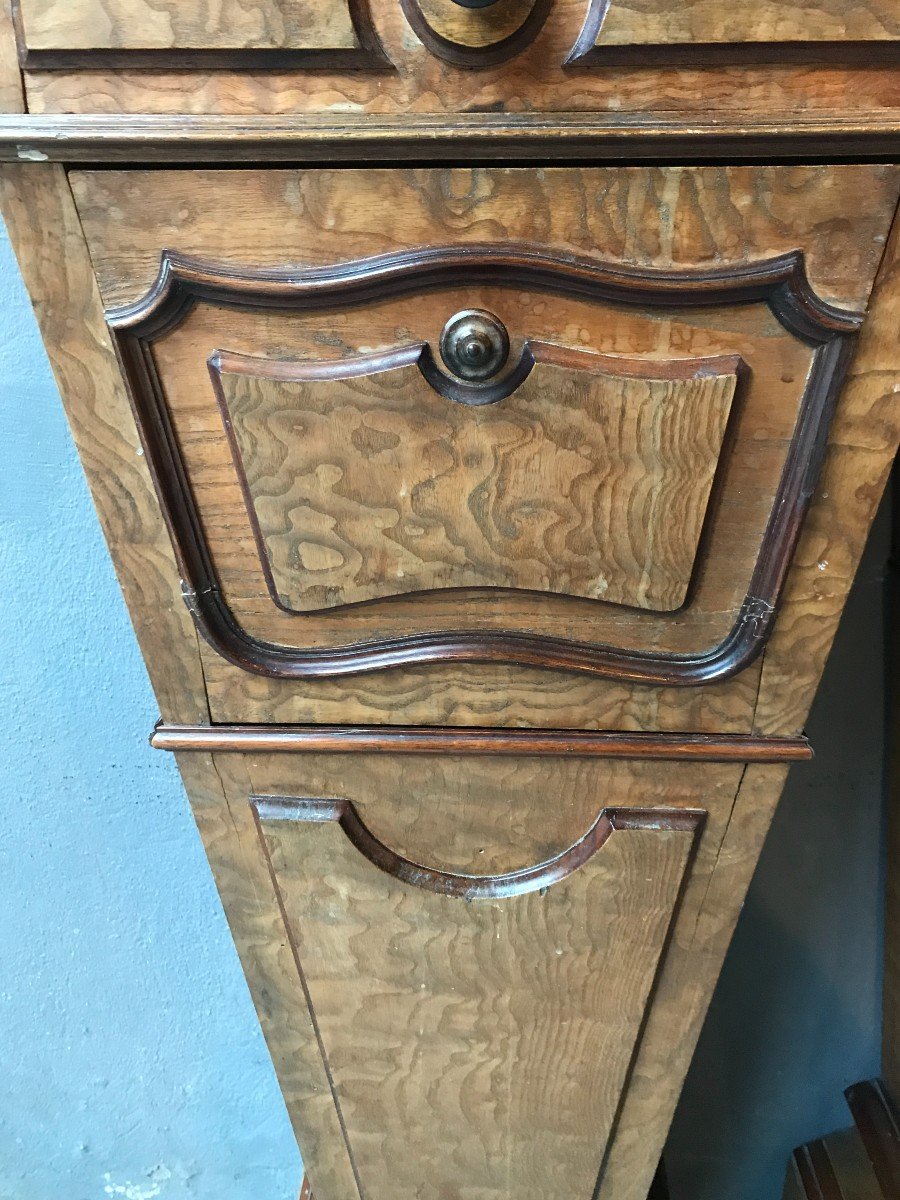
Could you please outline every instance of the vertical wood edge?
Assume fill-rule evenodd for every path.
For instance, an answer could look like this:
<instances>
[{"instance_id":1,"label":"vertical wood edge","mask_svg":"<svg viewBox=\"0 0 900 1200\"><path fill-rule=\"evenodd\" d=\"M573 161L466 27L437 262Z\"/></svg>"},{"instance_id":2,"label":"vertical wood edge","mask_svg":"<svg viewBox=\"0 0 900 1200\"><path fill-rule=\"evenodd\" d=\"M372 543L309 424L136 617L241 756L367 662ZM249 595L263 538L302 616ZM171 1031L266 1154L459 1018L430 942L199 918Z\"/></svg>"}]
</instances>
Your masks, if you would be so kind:
<instances>
[{"instance_id":1,"label":"vertical wood edge","mask_svg":"<svg viewBox=\"0 0 900 1200\"><path fill-rule=\"evenodd\" d=\"M764 652L753 732L761 736L789 736L803 729L819 685L862 554L900 443L900 396L894 388L900 372L900 345L896 339L900 316L900 207L897 208L871 292L868 310L841 393L822 470L786 582L778 620ZM866 428L866 442L860 446L858 427ZM849 456L858 470L848 469Z\"/></svg>"},{"instance_id":2,"label":"vertical wood edge","mask_svg":"<svg viewBox=\"0 0 900 1200\"><path fill-rule=\"evenodd\" d=\"M162 518L104 316L98 286L64 167L48 164L0 165L0 208L28 291L113 563L159 704L174 719L210 720L209 709L196 631L181 595L180 576ZM102 424L103 438L96 437Z\"/></svg>"},{"instance_id":3,"label":"vertical wood edge","mask_svg":"<svg viewBox=\"0 0 900 1200\"><path fill-rule=\"evenodd\" d=\"M0 113L11 114L24 114L26 110L23 78L19 63L18 43L12 5L14 0L0 0Z\"/></svg>"},{"instance_id":4,"label":"vertical wood edge","mask_svg":"<svg viewBox=\"0 0 900 1200\"><path fill-rule=\"evenodd\" d=\"M688 883L631 1075L631 1082L620 1115L617 1129L595 1200L645 1200L657 1169L679 1097L746 894L787 776L788 766L777 764L751 764L744 770L737 785L733 807L710 870L703 875L696 871ZM677 1023L680 1038L673 1045L672 1028Z\"/></svg>"},{"instance_id":5,"label":"vertical wood edge","mask_svg":"<svg viewBox=\"0 0 900 1200\"><path fill-rule=\"evenodd\" d=\"M279 898L262 841L247 797L253 789L245 759L220 760L210 754L178 754L176 759L285 1102L302 1154L305 1168L335 1195L351 1200L359 1194L338 1111L334 1103L327 1062L322 1057L304 980L299 976L293 950L286 945L287 933ZM310 1188L307 1176L303 1186Z\"/></svg>"}]
</instances>

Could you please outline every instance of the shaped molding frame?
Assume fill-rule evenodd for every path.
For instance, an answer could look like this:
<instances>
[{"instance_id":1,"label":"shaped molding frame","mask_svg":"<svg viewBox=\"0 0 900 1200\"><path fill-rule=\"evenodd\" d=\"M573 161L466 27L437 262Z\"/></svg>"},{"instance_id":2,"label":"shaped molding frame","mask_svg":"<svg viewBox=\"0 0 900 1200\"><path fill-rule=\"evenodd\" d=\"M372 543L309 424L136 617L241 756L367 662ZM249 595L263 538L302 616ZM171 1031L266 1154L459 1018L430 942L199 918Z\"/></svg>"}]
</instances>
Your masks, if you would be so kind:
<instances>
[{"instance_id":1,"label":"shaped molding frame","mask_svg":"<svg viewBox=\"0 0 900 1200\"><path fill-rule=\"evenodd\" d=\"M617 0L589 0L587 15L576 42L564 63L565 68L598 68L618 66L651 67L688 67L742 65L769 63L781 65L795 64L846 65L900 62L900 38L855 38L851 35L829 39L796 36L786 40L747 40L737 37L732 41L706 41L702 35L682 41L640 41L638 32L633 42L617 43L604 42L604 27Z\"/></svg>"},{"instance_id":2,"label":"shaped molding frame","mask_svg":"<svg viewBox=\"0 0 900 1200\"><path fill-rule=\"evenodd\" d=\"M701 810L603 808L585 834L564 851L543 862L504 874L475 875L443 871L420 864L398 854L375 837L362 820L352 802L346 799L322 799L264 796L252 796L250 802L258 822L285 821L325 822L337 821L352 844L376 867L404 883L436 893L471 900L497 899L545 889L587 863L616 830L631 829L691 832L696 841L704 826L707 814Z\"/></svg>"},{"instance_id":3,"label":"shaped molding frame","mask_svg":"<svg viewBox=\"0 0 900 1200\"><path fill-rule=\"evenodd\" d=\"M530 8L526 7L520 22L509 29L508 11L503 12L504 28L498 32L496 40L488 38L471 44L459 39L459 34L447 34L434 26L423 9L422 0L400 0L403 13L417 37L433 55L460 67L489 67L505 62L519 53L533 42L543 27L553 5L553 0L532 0ZM477 28L480 24L487 34L496 18L494 8L466 8L456 5L454 0L441 0L457 21L469 21ZM497 6L502 10L510 10L510 0Z\"/></svg>"},{"instance_id":4,"label":"shaped molding frame","mask_svg":"<svg viewBox=\"0 0 900 1200\"><path fill-rule=\"evenodd\" d=\"M137 70L160 71L285 71L294 69L336 71L390 72L395 69L384 48L375 28L370 9L370 0L344 0L357 44L351 47L306 46L294 47L207 49L177 47L138 49L104 47L93 49L31 49L27 45L21 13L17 5L12 5L20 64L25 71Z\"/></svg>"},{"instance_id":5,"label":"shaped molding frame","mask_svg":"<svg viewBox=\"0 0 900 1200\"><path fill-rule=\"evenodd\" d=\"M808 282L801 251L730 268L698 271L644 269L577 257L560 260L534 246L490 243L463 247L435 246L304 271L231 269L164 251L157 281L143 300L107 314L129 385L140 433L182 574L184 594L201 634L221 656L243 669L277 678L311 678L345 675L418 663L458 661L501 663L586 671L633 683L691 687L732 676L755 660L769 636L783 585L822 462L834 409L862 316L836 308L817 297ZM815 350L788 453L745 599L729 635L704 652L688 655L630 650L542 635L484 631L426 633L322 649L295 648L256 639L240 626L222 594L153 362L152 342L179 324L198 302L243 309L325 310L460 284L503 284L611 303L683 308L766 303L785 329Z\"/></svg>"}]
</instances>

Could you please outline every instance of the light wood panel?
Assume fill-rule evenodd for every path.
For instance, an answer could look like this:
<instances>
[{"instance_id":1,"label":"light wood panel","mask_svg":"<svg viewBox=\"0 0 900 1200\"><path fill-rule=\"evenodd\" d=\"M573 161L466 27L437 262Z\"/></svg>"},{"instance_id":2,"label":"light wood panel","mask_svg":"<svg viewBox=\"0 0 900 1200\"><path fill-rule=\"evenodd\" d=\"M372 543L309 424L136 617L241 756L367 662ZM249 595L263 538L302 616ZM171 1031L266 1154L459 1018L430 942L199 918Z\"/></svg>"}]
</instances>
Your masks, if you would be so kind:
<instances>
[{"instance_id":1,"label":"light wood panel","mask_svg":"<svg viewBox=\"0 0 900 1200\"><path fill-rule=\"evenodd\" d=\"M713 265L802 244L814 284L830 297L855 306L864 303L863 262L873 274L897 190L896 171L868 167L819 169L567 171L369 172L173 173L165 178L165 201L153 197L161 178L147 173L145 190L129 173L79 173L74 177L101 279L112 298L132 299L165 245L227 262L327 264L330 254L386 250L431 236L465 243L476 234L538 236L555 254L589 239L613 261ZM499 312L516 337L538 335L556 343L593 339L593 350L615 354L644 352L650 359L737 353L750 364L750 378L707 550L715 571L700 572L694 602L678 622L648 624L588 600L567 600L567 611L536 607L524 592L500 608L488 597L448 606L439 594L417 598L413 608L341 610L341 637L401 636L412 628L457 627L547 629L549 619L558 635L643 649L656 644L677 652L703 650L727 633L746 589L797 412L798 384L810 370L805 342L780 333L768 309L655 316L621 308L607 314L578 299L553 295L552 304L520 290L497 291L472 285L424 302L392 299L358 312L279 316L270 309L251 318L203 304L155 350L182 453L201 505L219 574L233 609L254 634L290 646L299 634L290 617L263 603L265 585L234 469L205 380L205 360L216 348L279 357L336 360L365 348L391 348L412 330L433 344L447 315L471 303ZM497 718L496 674L466 676L468 694L485 686L478 716L452 687L439 701L428 695L426 676L384 686L392 701L378 701L378 688L286 690L232 677L204 649L209 688L224 699L214 707L219 719L340 719L415 722L432 720L437 707L461 723L522 720L514 702ZM717 696L662 701L659 694L629 701L629 689L593 693L589 724L623 720L622 703L669 728L715 728L698 711L717 712L726 729L746 728L753 691L745 679L735 685L735 707ZM883 197L858 229L846 220L854 187ZM673 203L674 225L639 214L657 212L660 196ZM335 636L308 618L304 618L303 638ZM205 218L216 190L221 221L213 228ZM161 213L156 230L147 235L147 209ZM543 694L559 685L531 676ZM735 243L735 212L742 213L741 238ZM112 208L119 219L109 227L101 215ZM525 702L531 711L547 709L532 697ZM548 724L566 724L567 716L557 714ZM168 218L177 200L179 220Z\"/></svg>"},{"instance_id":2,"label":"light wood panel","mask_svg":"<svg viewBox=\"0 0 900 1200\"><path fill-rule=\"evenodd\" d=\"M618 48L607 45L596 63L583 69L565 67L588 17L589 0L553 0L541 29L515 47L514 56L473 68L447 63L446 50L414 32L399 0L371 0L371 13L390 68L373 72L373 58L309 71L253 61L251 50L240 52L230 71L221 61L213 70L198 63L198 74L187 89L170 52L157 51L158 61L143 59L140 70L128 70L129 52L121 52L113 70L101 51L64 58L56 50L58 70L48 71L34 53L26 76L31 110L37 112L216 112L225 114L351 112L361 109L372 113L545 112L687 110L699 115L726 111L758 113L851 110L859 113L898 108L895 73L896 41L879 38L861 42L822 41L837 34L838 22L816 21L818 12L846 13L844 28L850 37L861 37L865 15L887 10L891 0L870 0L847 9L834 0L804 6L783 1L777 8L805 22L808 36L799 41L779 40L772 20L760 20L762 42L753 37L758 11L726 10L739 35L737 41L712 43L714 65L696 74L701 51L692 44L670 42L652 70L641 59L648 47L624 47L624 54L639 58L635 66L609 65ZM506 13L523 11L527 0L502 0L490 10L468 16L448 0L429 0L439 7L437 26L459 39L448 44L489 42ZM649 16L679 24L679 12L691 6L653 3ZM417 7L420 0L407 0L407 13ZM761 16L776 11L771 0Z\"/></svg>"},{"instance_id":3,"label":"light wood panel","mask_svg":"<svg viewBox=\"0 0 900 1200\"><path fill-rule=\"evenodd\" d=\"M347 359L344 375L336 376L332 366L219 355L214 369L269 588L279 606L297 612L432 589L492 586L573 595L663 612L679 608L686 599L737 380L735 359L649 364L532 344L537 365L512 394L495 403L472 407L436 391L421 372L419 346L381 360Z\"/></svg>"},{"instance_id":4,"label":"light wood panel","mask_svg":"<svg viewBox=\"0 0 900 1200\"><path fill-rule=\"evenodd\" d=\"M24 99L23 84L19 66L15 31L12 12L12 0L0 0L0 113L24 113Z\"/></svg>"},{"instance_id":5,"label":"light wood panel","mask_svg":"<svg viewBox=\"0 0 900 1200\"><path fill-rule=\"evenodd\" d=\"M586 1200L592 1196L668 930L693 847L696 829L660 830L666 811L658 809L633 827L615 831L580 870L542 891L496 901L441 896L396 880L367 861L337 823L274 808L259 801L260 828L280 894L287 926L309 989L362 1191L375 1200L437 1200L452 1190L496 1198L569 1196ZM310 1176L319 1197L331 1200L314 1173ZM478 873L496 866L483 855Z\"/></svg>"},{"instance_id":6,"label":"light wood panel","mask_svg":"<svg viewBox=\"0 0 900 1200\"><path fill-rule=\"evenodd\" d=\"M25 279L58 386L161 710L176 720L210 720L194 627L181 596L180 579L103 314L96 282L64 170L56 164L0 167L0 203L7 229Z\"/></svg>"},{"instance_id":7,"label":"light wood panel","mask_svg":"<svg viewBox=\"0 0 900 1200\"><path fill-rule=\"evenodd\" d=\"M896 333L900 319L900 223L895 221L877 278L869 311L842 395L821 478L805 526L782 603L781 613L765 655L755 727L759 733L784 734L799 731L806 721L858 564L900 442L900 416L897 404L900 355Z\"/></svg>"},{"instance_id":8,"label":"light wood panel","mask_svg":"<svg viewBox=\"0 0 900 1200\"><path fill-rule=\"evenodd\" d=\"M600 1195L643 1200L652 1179L683 1075L785 774L781 766L661 765L590 760L411 755L396 759L387 754L220 755L216 760L216 776L204 754L179 754L196 801L198 789L202 804L201 826L261 1014L289 1107L295 1112L310 1178L319 1195L316 1162L325 1187L333 1177L334 1161L345 1162L346 1144L322 1133L321 1089L309 1084L299 1039L312 1038L270 970L289 971L283 943L272 935L271 969L262 961L256 913L267 910L269 890L260 883L261 846L249 827L249 795L351 796L374 836L410 857L444 869L508 870L571 845L595 819L598 803L668 808L675 812L703 807L710 813L684 895L627 1092ZM673 1043L672 1028L677 1024L680 1037Z\"/></svg>"},{"instance_id":9,"label":"light wood panel","mask_svg":"<svg viewBox=\"0 0 900 1200\"><path fill-rule=\"evenodd\" d=\"M727 166L523 170L481 166L466 170L411 168L403 172L344 169L337 171L74 171L72 181L106 307L135 302L153 286L163 247L211 260L249 267L315 266L437 242L456 244L512 239L656 269L723 266L750 262L802 248L811 285L823 300L861 312L865 307L897 201L900 173L891 165L773 167Z\"/></svg>"},{"instance_id":10,"label":"light wood panel","mask_svg":"<svg viewBox=\"0 0 900 1200\"><path fill-rule=\"evenodd\" d=\"M696 48L700 46L751 43L856 42L900 42L900 13L894 0L868 0L850 5L841 0L815 0L811 3L801 3L796 0L764 0L753 6L726 7L718 0L688 0L675 6L660 0L591 0L590 13L584 33L599 53L606 47L641 46L667 47L681 45Z\"/></svg>"},{"instance_id":11,"label":"light wood panel","mask_svg":"<svg viewBox=\"0 0 900 1200\"><path fill-rule=\"evenodd\" d=\"M26 46L31 50L170 49L352 48L357 45L349 0L225 0L221 3L208 0L18 0Z\"/></svg>"}]
</instances>

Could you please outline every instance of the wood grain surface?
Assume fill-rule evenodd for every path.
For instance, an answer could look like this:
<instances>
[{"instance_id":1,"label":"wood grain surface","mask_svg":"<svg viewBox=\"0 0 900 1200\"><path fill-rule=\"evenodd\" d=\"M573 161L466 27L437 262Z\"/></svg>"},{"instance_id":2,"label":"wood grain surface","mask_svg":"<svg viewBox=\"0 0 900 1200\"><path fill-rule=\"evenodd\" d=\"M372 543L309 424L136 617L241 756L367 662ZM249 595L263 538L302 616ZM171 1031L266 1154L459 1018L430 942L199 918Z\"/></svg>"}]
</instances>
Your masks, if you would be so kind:
<instances>
[{"instance_id":1,"label":"wood grain surface","mask_svg":"<svg viewBox=\"0 0 900 1200\"><path fill-rule=\"evenodd\" d=\"M869 310L842 395L823 470L798 548L777 625L766 651L754 728L760 733L787 734L801 730L805 723L871 526L900 443L900 413L897 402L900 355L896 333L900 319L900 222L895 221L877 278Z\"/></svg>"},{"instance_id":2,"label":"wood grain surface","mask_svg":"<svg viewBox=\"0 0 900 1200\"><path fill-rule=\"evenodd\" d=\"M322 1189L323 1196L344 1200L360 1197L333 1092L333 1083L319 1046L314 1015L285 934L283 918L268 865L259 842L247 798L252 790L245 761L237 757L218 761L203 753L178 755L178 763L273 1062L296 1136L302 1142L304 1165Z\"/></svg>"},{"instance_id":3,"label":"wood grain surface","mask_svg":"<svg viewBox=\"0 0 900 1200\"><path fill-rule=\"evenodd\" d=\"M707 241L711 229L731 240L735 211L743 212L742 241L728 241L728 257L757 255L761 249L803 244L813 284L830 298L854 307L864 299L862 265L873 274L897 188L896 171L871 167L590 172L417 172L395 177L389 173L172 173L164 178L166 196L153 197L164 177L107 173L74 176L102 284L117 299L133 298L155 268L161 246L271 264L301 261L319 265L344 248L385 250L414 238L451 235L462 242L475 231L508 229L511 205L519 215L515 229L561 249L584 236L620 260L669 264L727 262L726 251ZM797 380L805 375L805 347L788 339L778 344L768 323L726 330L718 318L713 341L708 326L674 326L645 325L621 310L613 323L599 322L586 305L561 298L536 317L532 297L509 295L500 312L511 328L562 341L587 328L600 352L674 349L680 354L741 353L755 368L745 406L746 455L731 453L730 470L747 470L731 526L721 505L721 555L710 542L710 557L735 569L731 594L709 592L710 632L746 590L737 585L740 544L753 555L773 493L765 491L761 448L779 426L788 439ZM218 347L320 359L325 347L336 359L349 352L363 329L349 312L334 347L335 317L303 317L304 341L297 340L301 326L266 313L254 335L245 315L237 328L226 311L202 307L160 347L160 361L173 411L184 413L180 444L200 496L217 496L211 537L221 531L218 566L245 623L277 641L297 636L277 622L291 617L261 610L257 599L265 585L251 538L237 542L226 532L247 521L236 479L225 512L222 484L233 467L204 381L205 357ZM427 695L427 677L389 688L392 702L378 702L378 689L352 687L278 697L278 688L254 689L251 707L216 707L219 719L356 720L429 721L437 707L456 721L478 724L499 711L489 681L504 677L485 673L465 677L464 690L485 688L480 717L456 702L456 683L442 699ZM395 344L398 329L416 329L434 341L448 313L473 301L494 309L500 297L467 288L431 309L396 301L384 305L382 345ZM697 728L683 705L706 707L737 729L720 696L662 705L658 696L639 701L659 721L670 710L674 728ZM615 213L639 213L660 194L673 197L677 237L657 221L618 224ZM609 715L619 724L625 692L591 692L590 724L594 727ZM884 197L871 207L868 230L841 222L859 188ZM691 620L665 631L670 646L690 647ZM210 689L218 693L228 674L204 650ZM604 633L592 601L580 637L597 639ZM619 612L615 636L647 646L647 624L629 634ZM416 600L416 620L435 619L438 599ZM366 611L358 636L371 636L380 615ZM565 217L574 212L591 214L583 233ZM747 501L756 488L758 517L754 534ZM205 221L214 190L222 222ZM148 237L144 202L161 220ZM208 351L198 356L198 320L202 317ZM501 719L515 721L515 700L503 701ZM371 347L376 328L368 310L363 334ZM245 679L227 691L234 700L251 690ZM779 462L777 452L766 457L773 488ZM232 586L242 554L246 584ZM560 690L560 684L534 677L538 688ZM342 612L343 629L352 633L352 609ZM532 713L546 708L533 694L526 703ZM102 215L114 207L118 220L110 227ZM403 206L396 203L398 179L405 185ZM703 611L701 579L693 612ZM576 634L574 609L563 632ZM539 627L544 618L533 609L528 619ZM756 409L754 384L767 408ZM335 717L346 700L352 715ZM179 220L165 217L178 201ZM459 621L456 608L440 618ZM789 368L786 353L798 356Z\"/></svg>"},{"instance_id":4,"label":"wood grain surface","mask_svg":"<svg viewBox=\"0 0 900 1200\"><path fill-rule=\"evenodd\" d=\"M367 861L334 821L273 819L260 807L259 824L283 905L287 928L312 1000L362 1191L373 1200L437 1200L453 1189L491 1197L592 1197L644 1015L697 831L658 828L666 813L648 812L645 825L615 831L579 870L544 890L500 900L465 901L399 882Z\"/></svg>"},{"instance_id":5,"label":"wood grain surface","mask_svg":"<svg viewBox=\"0 0 900 1200\"><path fill-rule=\"evenodd\" d=\"M374 836L400 854L437 870L503 873L553 856L577 840L596 818L599 804L667 809L673 815L704 809L710 814L680 903L648 1025L628 1084L623 1117L619 1120L602 1186L615 1188L608 1195L643 1199L655 1171L668 1122L713 983L783 777L782 767L702 764L675 765L437 754L396 757L385 753L218 756L215 774L205 754L179 754L207 845L301 1143L310 1181L320 1197L356 1195L349 1184L337 1185L335 1171L347 1167L347 1143L339 1126L342 1118L358 1173L360 1169L342 1081L346 1062L350 1093L360 1080L360 1058L328 1054L328 1028L308 1029L289 997L298 977L281 940L271 932L264 939L272 954L262 955L261 931L270 917L271 891L260 879L261 842L249 842L250 795L349 796ZM364 893L331 893L335 873L324 875L320 856L305 888L324 878L313 917L316 926L331 905L330 935L340 936L341 914ZM364 1061L376 1067L396 1040L383 1038L393 1006L380 1007L377 987L368 1006L377 1028L355 1026L371 1048ZM461 1034L468 1009L461 1010L453 1026L439 1020L440 1006L418 1009L419 1026L436 1053ZM420 941L415 924L385 961L388 972L421 944L436 974L446 979L441 939ZM478 1112L493 1074L487 1070L482 1088L458 1082L463 1107L450 1112L451 1127L465 1137L471 1112ZM335 1039L356 1036L335 1014L341 994L322 981ZM335 1096L339 1127L328 1130L321 1105L325 1086ZM422 1104L451 1105L455 1075L447 1088L433 1087ZM336 825L330 826L371 876L391 880L361 857ZM349 941L351 954L375 953L378 935ZM536 1137L556 1137L557 1115L538 1119ZM535 929L532 953L558 945ZM743 775L754 782L743 803L733 801ZM587 1173L588 1134L575 1130ZM591 1056L579 1051L578 1072L591 1075ZM607 978L604 992L630 988L628 970L621 985ZM469 913L493 901L453 901ZM501 1113L517 1095L508 1087L500 1093ZM495 1017L484 1015L479 1036L489 1037ZM562 883L531 897L548 903ZM656 895L665 875L642 885ZM366 1094L358 1092L360 1121L364 1123ZM554 969L555 951L543 968L535 958L535 971ZM509 944L505 935L493 941L500 955ZM570 972L571 995L585 995ZM672 1022L685 1032L673 1047ZM624 895L609 911L631 908ZM590 860L600 864L613 839ZM604 1087L589 1103L606 1104ZM294 872L298 861L292 854L285 870ZM492 970L480 986L502 977ZM634 835L651 839L661 835L647 831ZM614 1184L607 1177L613 1168L620 1176ZM330 960L338 972L346 958ZM453 957L454 972L467 969ZM304 971L308 995L315 989ZM590 866L569 877L576 881Z\"/></svg>"},{"instance_id":6,"label":"wood grain surface","mask_svg":"<svg viewBox=\"0 0 900 1200\"><path fill-rule=\"evenodd\" d=\"M399 352L382 361L346 359L346 375L335 376L333 366L220 356L215 365L223 406L270 590L280 607L297 612L434 589L490 586L574 595L658 611L677 610L686 599L737 381L735 359L649 364L596 355L532 346L538 364L514 393L496 404L465 406L435 392L421 372L412 355Z\"/></svg>"},{"instance_id":7,"label":"wood grain surface","mask_svg":"<svg viewBox=\"0 0 900 1200\"><path fill-rule=\"evenodd\" d=\"M589 13L579 42L597 50L597 61L602 63L602 52L606 47L649 46L660 48L681 45L695 49L711 45L737 45L743 43L866 42L900 42L900 13L894 0L867 0L863 3L848 5L842 0L816 0L812 3L802 3L797 0L764 0L752 8L724 6L720 0L691 0L674 6L662 0L590 0Z\"/></svg>"},{"instance_id":8,"label":"wood grain surface","mask_svg":"<svg viewBox=\"0 0 900 1200\"><path fill-rule=\"evenodd\" d=\"M24 89L19 64L15 29L12 10L12 0L0 0L0 114L24 113Z\"/></svg>"},{"instance_id":9,"label":"wood grain surface","mask_svg":"<svg viewBox=\"0 0 900 1200\"><path fill-rule=\"evenodd\" d=\"M73 171L71 177L106 307L135 303L154 286L163 248L238 267L319 266L431 244L465 244L510 239L656 270L727 267L802 249L810 284L817 295L838 306L864 311L881 257L900 187L899 168L887 165L733 166L706 167L556 168L542 171L493 167L387 170L269 170Z\"/></svg>"},{"instance_id":10,"label":"wood grain surface","mask_svg":"<svg viewBox=\"0 0 900 1200\"><path fill-rule=\"evenodd\" d=\"M897 110L895 13L889 0L869 0L847 7L834 0L805 4L770 0L762 9L727 11L734 39L702 42L716 33L708 23L692 45L672 39L661 48L608 46L579 69L565 66L588 19L589 0L554 0L536 36L524 38L512 57L477 67L448 65L445 47L435 46L435 37L417 36L408 19L416 0L407 0L405 14L399 0L370 0L373 23L391 69L374 71L373 56L330 65L319 54L319 70L296 70L297 63L262 62L258 56L282 51L233 51L234 61L194 62L196 73L187 89L180 70L186 51L32 51L27 76L29 107L33 112L306 113L474 113L581 112L686 110L701 114L726 112L751 113ZM473 32L499 22L504 11L522 8L526 0L501 0L494 15L451 13L452 0L429 0L441 8L439 26L468 41L490 36ZM674 5L655 0L640 7L650 24L671 25L676 34L703 3ZM640 31L645 16L636 3L616 8ZM276 7L261 0L242 0L247 12ZM622 50L635 61L623 67L611 60ZM166 15L175 7L170 1L152 6ZM785 14L784 35L779 35L775 13ZM312 7L327 13L337 8L334 2ZM698 62L711 59L715 64L698 73ZM196 13L198 0L180 8ZM654 50L653 66L647 65L648 48ZM59 0L59 9L78 8Z\"/></svg>"},{"instance_id":11,"label":"wood grain surface","mask_svg":"<svg viewBox=\"0 0 900 1200\"><path fill-rule=\"evenodd\" d=\"M25 43L30 50L169 49L352 48L358 44L353 25L351 0L226 0L222 3L209 0L18 0Z\"/></svg>"},{"instance_id":12,"label":"wood grain surface","mask_svg":"<svg viewBox=\"0 0 900 1200\"><path fill-rule=\"evenodd\" d=\"M197 637L181 594L180 578L136 430L128 398L103 315L96 282L64 170L56 164L0 167L0 202L7 229L28 289L66 411L160 708L174 719L209 721L209 710L197 648Z\"/></svg>"}]
</instances>

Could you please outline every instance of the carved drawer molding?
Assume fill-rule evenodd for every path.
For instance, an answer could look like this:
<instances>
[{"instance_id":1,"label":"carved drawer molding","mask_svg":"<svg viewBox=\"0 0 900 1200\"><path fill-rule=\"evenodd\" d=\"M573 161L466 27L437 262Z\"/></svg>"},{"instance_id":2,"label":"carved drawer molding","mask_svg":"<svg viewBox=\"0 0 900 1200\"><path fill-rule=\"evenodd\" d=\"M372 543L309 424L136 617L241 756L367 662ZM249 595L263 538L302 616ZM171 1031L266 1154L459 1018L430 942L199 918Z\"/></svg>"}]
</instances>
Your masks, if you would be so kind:
<instances>
[{"instance_id":1,"label":"carved drawer molding","mask_svg":"<svg viewBox=\"0 0 900 1200\"><path fill-rule=\"evenodd\" d=\"M536 246L438 246L311 270L233 271L166 253L156 285L143 301L108 314L128 376L150 464L183 573L185 594L202 634L221 655L248 670L280 677L328 676L428 661L504 662L574 668L639 682L694 685L728 677L749 664L765 643L826 443L831 415L860 317L819 300L807 282L801 253L713 271L658 271L577 258L558 259ZM678 312L755 305L767 306L780 328L811 354L790 445L743 597L723 638L692 653L648 649L639 642L631 647L553 635L558 616L548 610L544 631L428 628L428 609L421 609L425 629L385 639L304 647L303 628L310 614L332 611L338 638L344 615L364 600L390 605L392 594L434 595L451 588L473 596L524 588L524 599L562 592L556 604L592 604L597 611L647 610L655 628L691 624L691 590L732 405L742 406L740 378L751 371L733 354L698 360L623 359L517 338L506 374L480 384L450 378L427 345L415 342L378 355L316 363L263 359L219 349L210 356L210 367L243 490L248 531L252 530L273 605L294 620L294 646L256 636L237 618L221 585L209 543L216 518L203 514L197 490L173 424L153 347L202 306L294 314L329 312L452 288L464 280L468 287L500 285L609 305ZM582 459L562 469L562 490L573 488L598 457L611 479L592 479L588 514L541 506L539 494L518 493L528 469L515 469L501 479L488 468L506 440L539 439L533 485L549 464L565 458L566 431L577 413ZM494 543L438 570L413 545L428 530L419 523L404 540L397 526L424 518L397 499L407 484L425 492L440 535L432 548L453 555L443 540L449 527L461 545ZM460 457L461 509L448 527L430 467L417 464L429 445L429 424L439 423ZM569 564L560 548L540 548L553 524L589 520ZM352 456L374 454L371 508L353 480ZM494 497L499 481L514 488L511 506L477 514L480 486ZM622 507L622 496L638 495L637 536L609 523ZM603 413L610 408L635 424L604 449ZM326 468L328 436L347 440L345 466ZM534 559L537 552L549 555L543 564L514 569L510 555ZM272 462L253 457L274 432L277 450ZM611 581L603 574L629 554L634 562ZM381 510L391 525L381 541L371 520ZM343 419L328 433L333 404L343 405ZM542 395L549 413L538 421L532 411ZM374 411L386 427L380 433L365 423ZM394 453L378 477L378 450ZM320 467L308 457L307 443L325 456ZM663 422L656 431L639 432L642 421ZM521 531L536 514L534 538ZM554 432L555 405L565 410Z\"/></svg>"}]
</instances>

